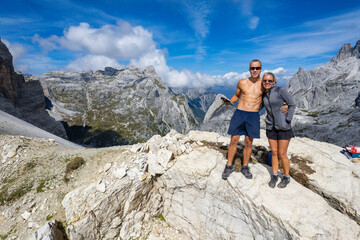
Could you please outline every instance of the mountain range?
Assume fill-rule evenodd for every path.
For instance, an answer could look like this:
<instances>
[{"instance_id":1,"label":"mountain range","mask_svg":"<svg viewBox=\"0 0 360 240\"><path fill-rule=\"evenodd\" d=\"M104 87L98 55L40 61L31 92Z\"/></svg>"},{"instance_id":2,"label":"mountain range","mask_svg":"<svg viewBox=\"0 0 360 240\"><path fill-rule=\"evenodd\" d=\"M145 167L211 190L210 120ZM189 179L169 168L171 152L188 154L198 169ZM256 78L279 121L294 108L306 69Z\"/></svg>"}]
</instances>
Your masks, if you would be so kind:
<instances>
[{"instance_id":1,"label":"mountain range","mask_svg":"<svg viewBox=\"0 0 360 240\"><path fill-rule=\"evenodd\" d=\"M0 73L0 109L59 136L83 145L98 147L127 144L145 141L155 134L166 135L172 128L183 134L192 129L215 131L225 135L234 108L223 108L219 98L214 102L216 94L211 88L203 89L172 88L165 85L151 65L144 70L136 67L125 67L121 69L107 68L103 71L64 72L60 71L49 72L39 76L24 76L13 69L12 57L6 46L0 42L0 63L2 67ZM297 108L293 123L296 136L302 136L339 145L360 145L360 41L353 47L349 44L344 44L335 56L328 62L314 69L308 71L300 67L298 71L285 86L296 102ZM212 103L216 104L210 109Z\"/></svg>"},{"instance_id":2,"label":"mountain range","mask_svg":"<svg viewBox=\"0 0 360 240\"><path fill-rule=\"evenodd\" d=\"M359 106L360 92L360 39L353 48L350 44L344 44L335 56L328 62L320 66L309 71L299 67L298 72L290 79L286 86L289 92L293 97L297 105L297 109L293 123L296 135L308 137L317 140L336 144L340 146L351 145L360 145L360 110Z\"/></svg>"},{"instance_id":3,"label":"mountain range","mask_svg":"<svg viewBox=\"0 0 360 240\"><path fill-rule=\"evenodd\" d=\"M80 144L99 147L104 146L120 145L145 141L155 134L165 135L172 129L184 133L199 126L203 119L205 113L215 97L216 93L210 89L172 89L164 84L156 73L153 67L149 66L144 70L134 67L126 67L122 69L105 68L105 71L65 72L58 71L46 73L40 76L27 77L29 81L39 81L42 85L48 104L48 111L53 118L64 123L69 139Z\"/></svg>"}]
</instances>

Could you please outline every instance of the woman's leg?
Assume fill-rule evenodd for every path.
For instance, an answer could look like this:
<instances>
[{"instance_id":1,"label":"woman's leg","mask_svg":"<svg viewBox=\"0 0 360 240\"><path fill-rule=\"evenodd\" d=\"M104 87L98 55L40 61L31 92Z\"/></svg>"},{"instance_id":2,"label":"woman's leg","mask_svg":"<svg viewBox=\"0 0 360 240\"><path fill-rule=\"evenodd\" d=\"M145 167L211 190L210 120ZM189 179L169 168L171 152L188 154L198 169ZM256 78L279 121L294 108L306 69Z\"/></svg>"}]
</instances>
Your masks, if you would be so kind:
<instances>
[{"instance_id":1,"label":"woman's leg","mask_svg":"<svg viewBox=\"0 0 360 240\"><path fill-rule=\"evenodd\" d=\"M286 139L288 140L279 140L277 141L278 145L278 156L281 162L282 166L284 170L284 174L285 176L289 176L290 161L289 160L287 156L287 151L290 140L291 139Z\"/></svg>"},{"instance_id":2,"label":"woman's leg","mask_svg":"<svg viewBox=\"0 0 360 240\"><path fill-rule=\"evenodd\" d=\"M278 174L278 167L279 163L278 158L278 141L273 139L268 139L270 147L272 154L272 166L273 174Z\"/></svg>"}]
</instances>

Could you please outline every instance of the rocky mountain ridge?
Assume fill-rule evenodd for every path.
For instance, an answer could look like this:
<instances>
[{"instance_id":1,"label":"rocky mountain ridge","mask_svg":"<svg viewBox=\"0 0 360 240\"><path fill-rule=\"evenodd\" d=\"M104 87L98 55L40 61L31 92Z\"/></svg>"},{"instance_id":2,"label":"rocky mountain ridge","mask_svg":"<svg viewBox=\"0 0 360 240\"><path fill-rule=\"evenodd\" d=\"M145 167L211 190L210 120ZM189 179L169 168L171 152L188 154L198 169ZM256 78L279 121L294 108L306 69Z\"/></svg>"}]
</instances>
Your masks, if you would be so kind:
<instances>
[{"instance_id":1,"label":"rocky mountain ridge","mask_svg":"<svg viewBox=\"0 0 360 240\"><path fill-rule=\"evenodd\" d=\"M234 172L226 182L221 179L221 174L226 161L225 153L230 139L211 132L190 131L187 135L182 135L173 130L163 137L156 135L145 143L132 145L98 149L67 149L47 140L0 135L1 156L12 155L0 164L0 178L2 182L0 193L0 235L6 235L10 239L39 239L57 231L58 236L49 239L63 239L64 232L71 239L292 239L360 239L360 206L358 200L360 196L359 186L360 165L350 161L339 152L340 148L334 145L303 138L297 138L290 143L289 152L291 159L291 182L286 189L272 189L268 187L271 170L265 163L269 149L264 131L261 131L261 139L254 141L251 169L254 175L252 180L245 179L239 171L240 161L236 159ZM24 190L20 195L11 194L22 185ZM238 150L241 155L243 137ZM75 162L82 163L73 167Z\"/></svg>"},{"instance_id":2,"label":"rocky mountain ridge","mask_svg":"<svg viewBox=\"0 0 360 240\"><path fill-rule=\"evenodd\" d=\"M146 140L155 134L165 135L172 128L184 133L198 126L210 103L215 96L214 92L210 90L195 90L172 89L164 85L152 66L144 70L134 67L129 67L119 70L107 67L104 71L90 71L71 73L58 71L46 73L40 76L30 76L29 80L36 80L41 82L45 95L50 101L50 113L56 120L66 122L67 130L70 139L78 143L94 146L107 146L132 143ZM73 133L73 138L68 132Z\"/></svg>"},{"instance_id":3,"label":"rocky mountain ridge","mask_svg":"<svg viewBox=\"0 0 360 240\"><path fill-rule=\"evenodd\" d=\"M360 93L360 39L353 48L350 44L344 44L335 56L328 62L314 69L307 71L301 67L299 70L287 84L288 91L293 97L298 107L293 123L296 135L303 136L322 141L333 143L341 146L348 145L360 145L360 110L357 106L357 98Z\"/></svg>"},{"instance_id":4,"label":"rocky mountain ridge","mask_svg":"<svg viewBox=\"0 0 360 240\"><path fill-rule=\"evenodd\" d=\"M12 56L5 44L0 39L0 109L14 116L24 120L40 128L59 136L63 138L67 138L65 131L61 123L57 122L52 118L49 115L45 110L45 99L40 82L36 81L27 82L21 73L15 71L12 61Z\"/></svg>"}]
</instances>

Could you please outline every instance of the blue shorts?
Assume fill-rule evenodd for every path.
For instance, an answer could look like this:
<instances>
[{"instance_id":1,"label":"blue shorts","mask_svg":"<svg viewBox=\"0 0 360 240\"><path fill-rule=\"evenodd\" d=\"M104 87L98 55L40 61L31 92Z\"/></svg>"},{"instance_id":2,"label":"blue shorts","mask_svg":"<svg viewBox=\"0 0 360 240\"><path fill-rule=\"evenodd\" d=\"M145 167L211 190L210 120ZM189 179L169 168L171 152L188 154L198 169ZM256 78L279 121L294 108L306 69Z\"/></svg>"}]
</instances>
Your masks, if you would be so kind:
<instances>
[{"instance_id":1,"label":"blue shorts","mask_svg":"<svg viewBox=\"0 0 360 240\"><path fill-rule=\"evenodd\" d=\"M237 109L234 113L232 119L231 119L229 128L228 133L230 135L245 135L251 138L260 138L260 116L258 112L250 112Z\"/></svg>"}]
</instances>

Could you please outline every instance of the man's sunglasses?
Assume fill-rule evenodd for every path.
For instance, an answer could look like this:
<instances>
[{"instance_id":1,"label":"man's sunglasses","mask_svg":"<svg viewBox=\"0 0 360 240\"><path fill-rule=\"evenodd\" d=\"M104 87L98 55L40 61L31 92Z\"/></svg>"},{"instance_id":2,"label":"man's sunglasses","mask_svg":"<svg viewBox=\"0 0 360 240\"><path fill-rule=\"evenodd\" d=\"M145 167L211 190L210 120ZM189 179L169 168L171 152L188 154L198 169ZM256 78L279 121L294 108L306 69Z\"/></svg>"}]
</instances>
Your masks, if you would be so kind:
<instances>
[{"instance_id":1,"label":"man's sunglasses","mask_svg":"<svg viewBox=\"0 0 360 240\"><path fill-rule=\"evenodd\" d=\"M269 82L270 83L274 82L274 80L263 79L262 81L265 82Z\"/></svg>"},{"instance_id":2,"label":"man's sunglasses","mask_svg":"<svg viewBox=\"0 0 360 240\"><path fill-rule=\"evenodd\" d=\"M262 68L260 67L250 67L251 70L260 70Z\"/></svg>"}]
</instances>

